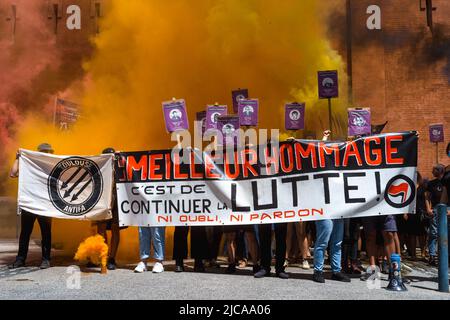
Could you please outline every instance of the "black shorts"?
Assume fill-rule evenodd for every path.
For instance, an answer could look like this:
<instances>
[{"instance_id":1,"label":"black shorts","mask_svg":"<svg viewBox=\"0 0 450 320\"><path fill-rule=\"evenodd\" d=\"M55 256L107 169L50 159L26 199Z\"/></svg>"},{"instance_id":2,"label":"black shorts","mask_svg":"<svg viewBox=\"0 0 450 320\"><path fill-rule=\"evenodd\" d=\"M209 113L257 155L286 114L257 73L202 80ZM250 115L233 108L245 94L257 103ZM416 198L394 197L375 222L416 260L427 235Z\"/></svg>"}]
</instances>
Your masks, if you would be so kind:
<instances>
[{"instance_id":1,"label":"black shorts","mask_svg":"<svg viewBox=\"0 0 450 320\"><path fill-rule=\"evenodd\" d=\"M368 217L362 219L364 230L369 233L375 231L393 232L397 232L398 231L396 221L393 215L388 215L384 216L380 216Z\"/></svg>"}]
</instances>

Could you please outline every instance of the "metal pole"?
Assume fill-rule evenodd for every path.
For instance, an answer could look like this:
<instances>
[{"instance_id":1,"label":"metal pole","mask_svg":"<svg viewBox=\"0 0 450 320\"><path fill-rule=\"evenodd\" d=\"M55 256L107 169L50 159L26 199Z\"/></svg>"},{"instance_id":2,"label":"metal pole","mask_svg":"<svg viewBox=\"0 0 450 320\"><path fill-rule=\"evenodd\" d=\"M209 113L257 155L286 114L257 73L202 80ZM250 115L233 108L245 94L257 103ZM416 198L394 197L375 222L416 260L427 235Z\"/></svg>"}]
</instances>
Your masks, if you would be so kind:
<instances>
[{"instance_id":1,"label":"metal pole","mask_svg":"<svg viewBox=\"0 0 450 320\"><path fill-rule=\"evenodd\" d=\"M329 124L329 128L327 128L331 131L330 140L331 140L333 136L332 121L332 113L331 98L328 98L328 110Z\"/></svg>"},{"instance_id":2,"label":"metal pole","mask_svg":"<svg viewBox=\"0 0 450 320\"><path fill-rule=\"evenodd\" d=\"M439 162L439 150L438 145L439 143L437 142L435 143L436 147L435 145L436 157L436 162L434 163L438 164Z\"/></svg>"},{"instance_id":3,"label":"metal pole","mask_svg":"<svg viewBox=\"0 0 450 320\"><path fill-rule=\"evenodd\" d=\"M439 290L441 292L449 292L448 262L448 240L447 217L447 206L444 204L439 204L437 207L438 222L439 234L439 248L438 246L439 254L439 268L438 272Z\"/></svg>"}]
</instances>

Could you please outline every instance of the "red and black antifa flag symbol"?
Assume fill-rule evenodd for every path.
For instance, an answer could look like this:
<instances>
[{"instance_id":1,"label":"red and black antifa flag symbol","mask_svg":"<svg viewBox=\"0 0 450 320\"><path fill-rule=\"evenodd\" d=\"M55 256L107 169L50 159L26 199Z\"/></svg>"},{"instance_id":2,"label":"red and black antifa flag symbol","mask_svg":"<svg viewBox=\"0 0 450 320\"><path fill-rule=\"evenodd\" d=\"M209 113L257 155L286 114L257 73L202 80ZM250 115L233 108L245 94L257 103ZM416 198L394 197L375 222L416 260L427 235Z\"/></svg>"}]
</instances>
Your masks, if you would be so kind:
<instances>
[{"instance_id":1,"label":"red and black antifa flag symbol","mask_svg":"<svg viewBox=\"0 0 450 320\"><path fill-rule=\"evenodd\" d=\"M121 153L116 163L119 215L121 225L221 225L287 222L390 214L411 213L415 212L415 188L417 157L417 137L414 131L372 136L346 142L329 142L305 140L260 146L253 148L223 150L223 152L208 153L193 149L133 152Z\"/></svg>"}]
</instances>

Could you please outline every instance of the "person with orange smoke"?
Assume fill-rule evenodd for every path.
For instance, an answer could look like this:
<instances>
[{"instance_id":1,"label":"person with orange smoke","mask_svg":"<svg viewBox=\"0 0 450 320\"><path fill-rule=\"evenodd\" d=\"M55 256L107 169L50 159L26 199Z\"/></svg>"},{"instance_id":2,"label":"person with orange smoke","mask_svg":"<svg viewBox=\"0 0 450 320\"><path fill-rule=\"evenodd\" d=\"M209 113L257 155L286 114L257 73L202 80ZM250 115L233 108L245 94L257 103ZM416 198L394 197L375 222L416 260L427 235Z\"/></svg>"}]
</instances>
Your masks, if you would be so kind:
<instances>
[{"instance_id":1,"label":"person with orange smoke","mask_svg":"<svg viewBox=\"0 0 450 320\"><path fill-rule=\"evenodd\" d=\"M50 217L40 216L21 209L21 231L19 241L19 250L15 262L8 266L9 269L24 267L28 252L30 236L33 230L34 224L37 218L40 227L42 240L41 242L42 254L42 260L40 266L41 269L46 269L50 267L51 239L51 228L52 220ZM20 154L16 153L16 159L10 171L10 178L18 178L19 174L19 160ZM45 153L53 153L54 151L49 143L43 143L38 146L37 151Z\"/></svg>"},{"instance_id":2,"label":"person with orange smoke","mask_svg":"<svg viewBox=\"0 0 450 320\"><path fill-rule=\"evenodd\" d=\"M112 208L112 219L97 222L97 233L101 235L105 240L106 243L108 243L107 236L107 230L111 230L111 242L108 254L107 267L108 270L116 270L116 263L115 258L118 250L120 239L120 230L122 229L119 225L118 208L116 199L116 195L115 182L114 184ZM113 154L117 152L112 148L107 148L102 151L103 154ZM127 228L126 226L122 228Z\"/></svg>"}]
</instances>

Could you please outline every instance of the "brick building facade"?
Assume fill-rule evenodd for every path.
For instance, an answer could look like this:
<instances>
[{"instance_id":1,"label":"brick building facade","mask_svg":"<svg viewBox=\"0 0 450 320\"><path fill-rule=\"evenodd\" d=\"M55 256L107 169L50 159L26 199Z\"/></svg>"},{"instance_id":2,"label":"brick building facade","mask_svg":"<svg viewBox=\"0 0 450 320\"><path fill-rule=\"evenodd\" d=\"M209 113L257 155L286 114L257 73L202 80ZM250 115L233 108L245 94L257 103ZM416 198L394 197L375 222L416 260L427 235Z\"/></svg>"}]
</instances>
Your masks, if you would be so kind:
<instances>
[{"instance_id":1,"label":"brick building facade","mask_svg":"<svg viewBox=\"0 0 450 320\"><path fill-rule=\"evenodd\" d=\"M419 153L419 169L428 175L431 167L436 161L435 145L428 141L428 125L435 123L445 123L445 143L439 143L439 162L447 164L448 160L445 154L445 148L450 138L450 56L450 0L336 0L336 13L331 13L333 28L331 28L330 39L350 66L352 86L353 105L359 107L371 107L374 124L389 121L385 131L419 130L421 134ZM44 20L48 30L48 36L56 40L55 45L62 54L63 67L60 72L76 77L81 75L80 63L92 52L91 37L100 31L98 25L98 18L103 15L109 0L41 0L40 15ZM15 37L15 41L20 42L22 36L21 32L20 19L24 19L20 1L5 0L0 3L0 35L2 39ZM73 4L78 5L81 11L81 28L69 30L66 24L69 15L68 8ZM371 14L367 12L369 7L374 5L379 6L381 17L381 30L368 30L367 21ZM431 3L435 10L431 12L433 22L433 34L427 24L427 7ZM63 78L64 74L56 74L54 79ZM351 48L351 56L348 55L348 48Z\"/></svg>"},{"instance_id":2,"label":"brick building facade","mask_svg":"<svg viewBox=\"0 0 450 320\"><path fill-rule=\"evenodd\" d=\"M445 154L445 149L450 137L450 1L444 0L423 1L413 0L341 0L342 9L348 5L351 9L351 26L346 31L351 30L351 54L353 101L355 106L371 107L373 124L388 122L385 131L419 130L420 134L419 145L419 170L426 176L431 176L431 168L436 161L436 145L429 142L428 128L430 124L444 123L445 142L438 145L439 162L448 165L450 160ZM366 23L371 14L366 12L370 5L377 5L381 10L381 29L369 30ZM431 11L433 22L432 30L427 24L427 2L432 4L435 10ZM345 43L341 40L340 49L343 56L347 54ZM345 25L346 21L343 16L339 21Z\"/></svg>"}]
</instances>

